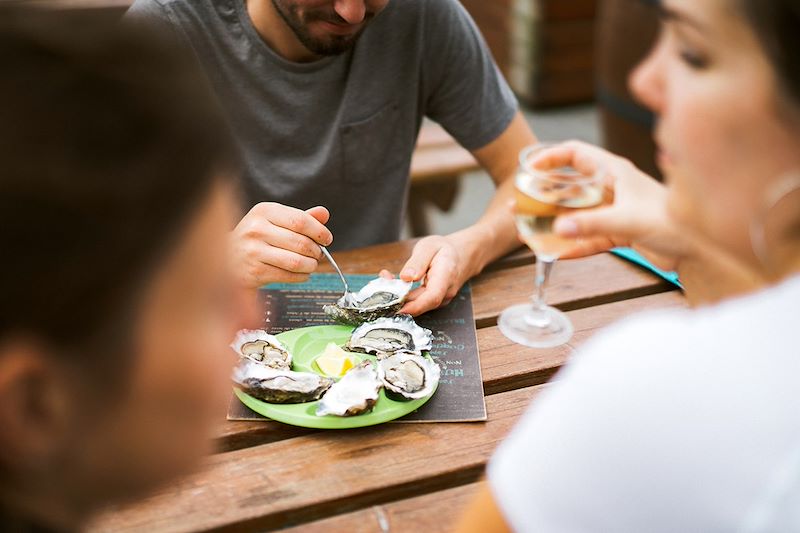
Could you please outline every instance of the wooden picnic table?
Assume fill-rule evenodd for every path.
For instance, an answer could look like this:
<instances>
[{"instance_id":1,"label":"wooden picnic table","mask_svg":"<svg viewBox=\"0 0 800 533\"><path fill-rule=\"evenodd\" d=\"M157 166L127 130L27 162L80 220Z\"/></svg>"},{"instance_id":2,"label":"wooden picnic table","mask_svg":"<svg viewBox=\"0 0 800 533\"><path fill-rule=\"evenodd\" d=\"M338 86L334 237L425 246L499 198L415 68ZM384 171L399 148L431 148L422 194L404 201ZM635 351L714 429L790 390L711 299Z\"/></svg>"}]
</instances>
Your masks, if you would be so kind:
<instances>
[{"instance_id":1,"label":"wooden picnic table","mask_svg":"<svg viewBox=\"0 0 800 533\"><path fill-rule=\"evenodd\" d=\"M574 351L599 328L626 316L652 309L687 306L683 295L665 280L609 254L558 263L555 268L547 300L568 313L575 326L575 335L568 345L550 349L529 349L507 340L496 327L497 316L506 306L526 301L533 289L533 256L521 250L495 263L472 282L474 312L488 415L487 422L390 424L353 430L326 431L298 428L271 421L223 422L225 406L221 406L216 454L208 458L202 472L176 483L140 503L108 511L91 528L98 531L147 531L160 532L208 530L247 531L287 528L292 532L449 532L473 494L479 489L487 460L526 408ZM335 254L338 262L349 273L374 273L385 267L397 272L411 251L414 241L406 241Z\"/></svg>"}]
</instances>

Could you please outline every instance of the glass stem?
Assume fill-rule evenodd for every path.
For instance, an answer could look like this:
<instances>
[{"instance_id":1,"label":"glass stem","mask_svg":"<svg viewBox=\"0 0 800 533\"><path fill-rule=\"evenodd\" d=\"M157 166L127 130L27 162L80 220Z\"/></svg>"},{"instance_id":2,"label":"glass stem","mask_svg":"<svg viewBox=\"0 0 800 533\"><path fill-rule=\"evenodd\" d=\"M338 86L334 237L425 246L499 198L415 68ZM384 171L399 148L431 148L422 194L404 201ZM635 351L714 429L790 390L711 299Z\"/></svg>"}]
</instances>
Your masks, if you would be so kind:
<instances>
[{"instance_id":1,"label":"glass stem","mask_svg":"<svg viewBox=\"0 0 800 533\"><path fill-rule=\"evenodd\" d=\"M546 288L555 260L540 260L538 257L536 261L535 291L532 298L534 310L539 316L546 316L545 312L546 306Z\"/></svg>"}]
</instances>

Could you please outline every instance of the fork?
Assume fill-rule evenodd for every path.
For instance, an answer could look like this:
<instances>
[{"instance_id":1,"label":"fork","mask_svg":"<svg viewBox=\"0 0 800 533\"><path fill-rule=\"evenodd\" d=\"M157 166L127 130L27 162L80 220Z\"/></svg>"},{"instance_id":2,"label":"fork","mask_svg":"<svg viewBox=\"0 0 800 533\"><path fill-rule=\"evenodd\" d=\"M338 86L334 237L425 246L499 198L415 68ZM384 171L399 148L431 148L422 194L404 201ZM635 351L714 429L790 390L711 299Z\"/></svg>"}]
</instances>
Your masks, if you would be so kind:
<instances>
[{"instance_id":1,"label":"fork","mask_svg":"<svg viewBox=\"0 0 800 533\"><path fill-rule=\"evenodd\" d=\"M337 272L344 286L344 293L342 297L345 301L349 301L351 292L347 281L341 270L331 254L330 253L325 246L320 245L320 248L323 254Z\"/></svg>"}]
</instances>

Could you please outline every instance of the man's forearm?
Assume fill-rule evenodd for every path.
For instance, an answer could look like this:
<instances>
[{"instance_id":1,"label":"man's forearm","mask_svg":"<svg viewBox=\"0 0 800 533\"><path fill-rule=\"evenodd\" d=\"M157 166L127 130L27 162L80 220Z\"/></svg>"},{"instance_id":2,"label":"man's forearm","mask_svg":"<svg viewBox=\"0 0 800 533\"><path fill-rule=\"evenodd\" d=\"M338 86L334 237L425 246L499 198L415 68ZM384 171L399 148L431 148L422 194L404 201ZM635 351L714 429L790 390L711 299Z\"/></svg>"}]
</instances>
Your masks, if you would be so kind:
<instances>
[{"instance_id":1,"label":"man's forearm","mask_svg":"<svg viewBox=\"0 0 800 533\"><path fill-rule=\"evenodd\" d=\"M457 247L463 258L463 268L467 278L476 275L484 269L486 265L517 248L519 243L513 217L514 182L520 150L526 146L535 143L536 139L521 112L517 112L510 124L500 136L485 147L472 151L475 157L498 185L497 191L484 214L477 223L448 237Z\"/></svg>"},{"instance_id":2,"label":"man's forearm","mask_svg":"<svg viewBox=\"0 0 800 533\"><path fill-rule=\"evenodd\" d=\"M490 204L480 220L471 226L447 236L456 244L459 251L463 256L466 277L470 278L478 274L490 263L515 249L520 245L514 224L512 203L514 195L514 187L513 180L508 179L497 190Z\"/></svg>"}]
</instances>

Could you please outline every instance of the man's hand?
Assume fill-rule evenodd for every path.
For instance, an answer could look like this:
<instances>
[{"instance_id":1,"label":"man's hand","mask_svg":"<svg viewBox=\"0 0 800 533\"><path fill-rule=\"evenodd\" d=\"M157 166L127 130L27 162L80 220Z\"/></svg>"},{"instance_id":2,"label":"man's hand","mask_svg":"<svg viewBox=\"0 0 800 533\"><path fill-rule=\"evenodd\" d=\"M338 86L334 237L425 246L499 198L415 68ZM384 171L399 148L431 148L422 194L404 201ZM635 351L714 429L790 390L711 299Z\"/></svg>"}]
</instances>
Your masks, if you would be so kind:
<instances>
[{"instance_id":1,"label":"man's hand","mask_svg":"<svg viewBox=\"0 0 800 533\"><path fill-rule=\"evenodd\" d=\"M400 273L400 278L406 281L421 281L422 285L410 292L406 303L400 312L417 316L425 312L447 304L455 297L462 284L466 281L462 275L461 257L457 247L448 237L436 236L431 236L421 239L416 245L411 256ZM382 271L381 275L385 277L393 276L387 271Z\"/></svg>"},{"instance_id":2,"label":"man's hand","mask_svg":"<svg viewBox=\"0 0 800 533\"><path fill-rule=\"evenodd\" d=\"M329 246L333 239L331 232L323 225L329 220L329 211L323 207L315 207L305 211L275 203L259 203L250 210L233 231L232 238L234 267L238 278L245 287L256 288L271 282L301 282L307 280L310 273L316 270L321 254L320 245Z\"/></svg>"},{"instance_id":3,"label":"man's hand","mask_svg":"<svg viewBox=\"0 0 800 533\"><path fill-rule=\"evenodd\" d=\"M493 140L481 147L471 151L474 157L489 174L498 188L486 211L476 223L469 227L446 236L429 236L419 241L400 274L401 279L408 281L420 281L422 286L412 291L406 304L400 311L415 316L449 303L468 279L480 273L487 264L518 247L513 216L508 202L514 198L514 181L519 153L522 148L537 142L522 113L517 112L505 130Z\"/></svg>"}]
</instances>

